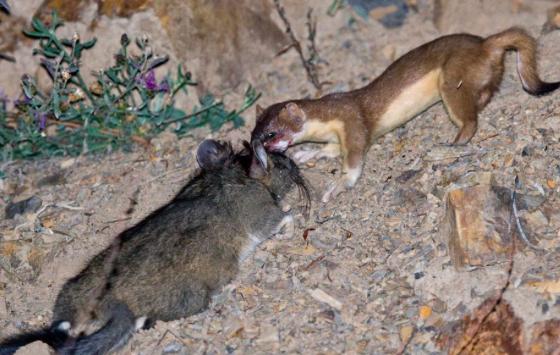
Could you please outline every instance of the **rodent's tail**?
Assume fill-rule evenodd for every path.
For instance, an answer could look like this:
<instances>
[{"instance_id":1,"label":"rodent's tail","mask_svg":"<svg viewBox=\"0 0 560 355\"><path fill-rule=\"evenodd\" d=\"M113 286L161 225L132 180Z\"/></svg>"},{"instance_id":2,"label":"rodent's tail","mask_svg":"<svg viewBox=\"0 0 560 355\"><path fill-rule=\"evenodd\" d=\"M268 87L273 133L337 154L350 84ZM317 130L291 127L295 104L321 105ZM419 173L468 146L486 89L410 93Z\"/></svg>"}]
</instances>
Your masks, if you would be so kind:
<instances>
[{"instance_id":1,"label":"rodent's tail","mask_svg":"<svg viewBox=\"0 0 560 355\"><path fill-rule=\"evenodd\" d=\"M126 304L122 303L117 303L112 306L110 311L111 317L104 326L91 335L85 336L66 342L65 346L57 349L57 353L63 355L69 355L104 354L112 352L117 350L126 344L135 329L135 317Z\"/></svg>"},{"instance_id":2,"label":"rodent's tail","mask_svg":"<svg viewBox=\"0 0 560 355\"><path fill-rule=\"evenodd\" d=\"M19 348L36 341L41 341L56 349L62 347L68 338L68 333L56 325L54 325L49 328L42 329L37 331L17 335L0 343L0 355L13 355Z\"/></svg>"},{"instance_id":3,"label":"rodent's tail","mask_svg":"<svg viewBox=\"0 0 560 355\"><path fill-rule=\"evenodd\" d=\"M517 51L517 68L524 90L532 95L543 95L553 91L560 86L560 82L544 82L539 78L537 68L537 47L535 39L529 35L526 31L520 28L514 27L486 38L483 45L487 50L494 62L502 64L504 52L508 50L513 50Z\"/></svg>"}]
</instances>

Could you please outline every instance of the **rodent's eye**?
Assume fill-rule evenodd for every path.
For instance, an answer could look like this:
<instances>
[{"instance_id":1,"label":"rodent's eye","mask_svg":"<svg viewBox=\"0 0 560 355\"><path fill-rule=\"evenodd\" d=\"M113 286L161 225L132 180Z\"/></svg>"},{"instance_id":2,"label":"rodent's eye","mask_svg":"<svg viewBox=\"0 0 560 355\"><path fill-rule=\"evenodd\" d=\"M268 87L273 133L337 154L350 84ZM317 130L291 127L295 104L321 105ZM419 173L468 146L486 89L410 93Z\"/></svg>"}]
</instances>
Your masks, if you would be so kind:
<instances>
[{"instance_id":1,"label":"rodent's eye","mask_svg":"<svg viewBox=\"0 0 560 355\"><path fill-rule=\"evenodd\" d=\"M274 138L276 136L276 132L271 132L267 133L265 137L267 140L270 139Z\"/></svg>"}]
</instances>

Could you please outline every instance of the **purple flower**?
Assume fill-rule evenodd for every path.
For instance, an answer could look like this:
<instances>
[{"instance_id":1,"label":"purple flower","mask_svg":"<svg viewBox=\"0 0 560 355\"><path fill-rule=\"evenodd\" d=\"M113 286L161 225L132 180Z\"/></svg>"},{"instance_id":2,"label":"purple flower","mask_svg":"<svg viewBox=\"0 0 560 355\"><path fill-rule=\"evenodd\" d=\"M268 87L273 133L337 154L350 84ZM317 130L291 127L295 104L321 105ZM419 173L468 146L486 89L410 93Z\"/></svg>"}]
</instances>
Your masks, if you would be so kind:
<instances>
[{"instance_id":1,"label":"purple flower","mask_svg":"<svg viewBox=\"0 0 560 355\"><path fill-rule=\"evenodd\" d=\"M39 112L35 111L34 114L34 118L36 122L39 126L39 128L42 132L46 127L47 115L45 112Z\"/></svg>"},{"instance_id":2,"label":"purple flower","mask_svg":"<svg viewBox=\"0 0 560 355\"><path fill-rule=\"evenodd\" d=\"M156 79L154 70L149 70L149 71L141 75L139 81L140 84L150 91L155 92L167 92L171 89L167 79L162 80L160 84L158 84Z\"/></svg>"},{"instance_id":3,"label":"purple flower","mask_svg":"<svg viewBox=\"0 0 560 355\"><path fill-rule=\"evenodd\" d=\"M167 79L163 79L160 83L158 87L158 91L164 92L168 92L170 91L170 87L169 83Z\"/></svg>"},{"instance_id":4,"label":"purple flower","mask_svg":"<svg viewBox=\"0 0 560 355\"><path fill-rule=\"evenodd\" d=\"M145 88L146 88L151 91L156 91L158 86L156 80L155 75L155 71L151 70L144 74L143 74L141 79Z\"/></svg>"},{"instance_id":5,"label":"purple flower","mask_svg":"<svg viewBox=\"0 0 560 355\"><path fill-rule=\"evenodd\" d=\"M16 108L20 106L23 106L30 103L31 101L31 99L24 95L22 99L18 98L14 100L14 105Z\"/></svg>"}]
</instances>

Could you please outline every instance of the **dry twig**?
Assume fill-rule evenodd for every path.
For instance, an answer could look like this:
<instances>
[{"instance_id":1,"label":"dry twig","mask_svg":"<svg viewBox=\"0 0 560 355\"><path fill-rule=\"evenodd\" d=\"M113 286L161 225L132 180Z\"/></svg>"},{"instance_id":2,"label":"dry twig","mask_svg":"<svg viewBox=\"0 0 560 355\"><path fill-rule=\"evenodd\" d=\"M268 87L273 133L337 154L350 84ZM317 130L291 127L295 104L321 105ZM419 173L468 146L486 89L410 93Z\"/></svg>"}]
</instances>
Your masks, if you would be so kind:
<instances>
[{"instance_id":1,"label":"dry twig","mask_svg":"<svg viewBox=\"0 0 560 355\"><path fill-rule=\"evenodd\" d=\"M282 50L278 55L285 53L289 49L293 48L297 51L301 61L306 71L307 77L317 90L321 90L321 88L325 83L319 82L315 61L318 56L315 44L316 22L313 21L311 16L312 10L310 9L307 15L308 20L307 25L309 31L308 38L310 44L308 48L310 52L310 57L308 60L305 56L301 44L296 38L284 9L280 3L280 0L274 0L274 2L277 12L286 28L286 32L292 42L288 47Z\"/></svg>"}]
</instances>

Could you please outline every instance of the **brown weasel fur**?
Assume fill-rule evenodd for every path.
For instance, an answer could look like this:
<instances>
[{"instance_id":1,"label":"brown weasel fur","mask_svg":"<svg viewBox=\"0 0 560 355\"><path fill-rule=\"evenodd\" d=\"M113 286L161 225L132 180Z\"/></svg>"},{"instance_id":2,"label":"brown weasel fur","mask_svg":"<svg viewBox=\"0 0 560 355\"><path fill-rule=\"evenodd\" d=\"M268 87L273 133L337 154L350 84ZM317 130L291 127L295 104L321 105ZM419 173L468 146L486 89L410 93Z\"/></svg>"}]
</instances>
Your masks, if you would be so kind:
<instances>
[{"instance_id":1,"label":"brown weasel fur","mask_svg":"<svg viewBox=\"0 0 560 355\"><path fill-rule=\"evenodd\" d=\"M315 157L335 157L341 154L343 159L342 177L331 185L323 197L324 203L345 189L352 187L360 176L365 155L369 147L376 138L402 125L437 102L442 100L451 120L460 128L453 144L467 144L477 130L477 114L486 106L502 80L504 70L503 57L507 50L517 50L517 68L524 90L533 95L543 95L560 87L560 82L548 83L540 80L537 72L536 51L536 41L521 28L513 28L485 38L468 34L456 34L441 37L412 50L395 61L377 78L366 86L349 92L329 94L318 99L292 100L272 105L264 110L257 105L257 122L252 134L252 141L261 141L269 151L283 151L293 144L308 141L328 143L322 151L310 153L302 152L295 158L302 161Z\"/></svg>"}]
</instances>

